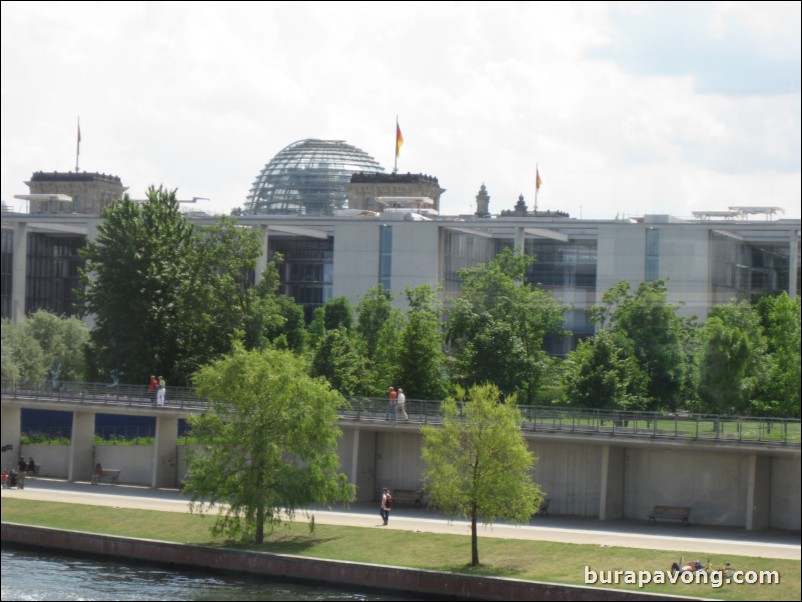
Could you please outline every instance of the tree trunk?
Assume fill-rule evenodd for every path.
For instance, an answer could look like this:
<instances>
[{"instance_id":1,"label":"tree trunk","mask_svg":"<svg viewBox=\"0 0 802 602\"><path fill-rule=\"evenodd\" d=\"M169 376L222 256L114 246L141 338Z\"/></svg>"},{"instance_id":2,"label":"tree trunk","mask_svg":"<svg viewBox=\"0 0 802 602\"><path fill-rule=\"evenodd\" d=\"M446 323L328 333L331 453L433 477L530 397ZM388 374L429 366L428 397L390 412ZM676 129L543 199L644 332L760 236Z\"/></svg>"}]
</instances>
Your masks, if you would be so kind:
<instances>
[{"instance_id":1,"label":"tree trunk","mask_svg":"<svg viewBox=\"0 0 802 602\"><path fill-rule=\"evenodd\" d=\"M471 566L477 566L479 563L478 547L477 526L477 517L475 509L471 515Z\"/></svg>"},{"instance_id":2,"label":"tree trunk","mask_svg":"<svg viewBox=\"0 0 802 602\"><path fill-rule=\"evenodd\" d=\"M264 508L261 507L257 509L256 518L256 528L255 539L254 543L258 545L263 544L264 540L264 534L265 512Z\"/></svg>"}]
</instances>

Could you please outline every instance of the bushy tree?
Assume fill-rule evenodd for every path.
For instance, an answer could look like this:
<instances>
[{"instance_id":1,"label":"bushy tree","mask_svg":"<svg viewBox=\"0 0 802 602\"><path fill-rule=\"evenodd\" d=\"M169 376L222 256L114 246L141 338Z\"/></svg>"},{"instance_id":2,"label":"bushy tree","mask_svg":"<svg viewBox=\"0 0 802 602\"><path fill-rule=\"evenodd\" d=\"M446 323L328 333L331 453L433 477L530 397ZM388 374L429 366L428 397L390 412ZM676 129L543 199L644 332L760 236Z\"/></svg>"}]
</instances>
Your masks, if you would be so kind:
<instances>
[{"instance_id":1,"label":"bushy tree","mask_svg":"<svg viewBox=\"0 0 802 602\"><path fill-rule=\"evenodd\" d=\"M277 348L288 349L297 354L304 353L306 334L303 309L294 299L279 293L280 282L278 267L284 260L282 254L275 254L256 283L246 294L247 311L244 316L245 346L249 349L260 349L269 344Z\"/></svg>"},{"instance_id":2,"label":"bushy tree","mask_svg":"<svg viewBox=\"0 0 802 602\"><path fill-rule=\"evenodd\" d=\"M365 347L354 327L353 308L346 297L335 297L316 310L313 322L310 326L312 346L311 372L313 376L320 376L326 378L332 387L345 396L372 394L372 382L371 365L364 353Z\"/></svg>"},{"instance_id":3,"label":"bushy tree","mask_svg":"<svg viewBox=\"0 0 802 602\"><path fill-rule=\"evenodd\" d=\"M283 512L292 519L298 509L313 504L349 503L355 491L340 471L336 444L341 432L337 426L338 412L345 400L323 380L311 378L303 361L288 351L268 348L261 351L248 351L237 342L232 353L200 369L193 379L198 395L212 402L210 412L190 418L192 433L200 442L202 448L191 455L189 467L190 478L183 492L192 498L191 510L203 513L218 512L214 531L262 544L266 532L281 522Z\"/></svg>"},{"instance_id":4,"label":"bushy tree","mask_svg":"<svg viewBox=\"0 0 802 602\"><path fill-rule=\"evenodd\" d=\"M800 417L800 384L802 376L800 372L800 323L800 297L791 298L784 292L776 297L764 297L758 304L758 311L766 337L768 358L753 401L753 408L758 414L791 417Z\"/></svg>"},{"instance_id":5,"label":"bushy tree","mask_svg":"<svg viewBox=\"0 0 802 602\"><path fill-rule=\"evenodd\" d=\"M443 421L442 426L422 426L424 438L422 456L426 466L424 475L428 495L433 504L447 513L464 517L471 521L471 566L479 564L477 523L490 524L498 520L507 520L520 523L527 522L540 506L544 495L530 475L536 461L520 431L521 415L513 395L501 398L497 387L487 384L471 387L467 401L446 400L442 405Z\"/></svg>"},{"instance_id":6,"label":"bushy tree","mask_svg":"<svg viewBox=\"0 0 802 602\"><path fill-rule=\"evenodd\" d=\"M49 368L45 354L39 343L21 324L2 319L2 378L15 383L20 381L37 383L44 381L48 374Z\"/></svg>"},{"instance_id":7,"label":"bushy tree","mask_svg":"<svg viewBox=\"0 0 802 602\"><path fill-rule=\"evenodd\" d=\"M371 383L369 362L362 353L358 341L346 328L341 327L327 332L319 343L314 355L312 363L312 375L324 377L330 383L332 387L344 396L362 395L371 394Z\"/></svg>"},{"instance_id":8,"label":"bushy tree","mask_svg":"<svg viewBox=\"0 0 802 602\"><path fill-rule=\"evenodd\" d=\"M627 346L632 352L640 368L647 375L647 390L652 410L670 409L675 410L682 402L680 397L685 381L685 361L682 329L685 324L676 312L676 307L667 302L667 289L662 279L649 282L642 282L633 293L629 282L621 281L603 294L602 304L591 309L592 318L596 324L603 327L607 326L622 340L628 341Z\"/></svg>"},{"instance_id":9,"label":"bushy tree","mask_svg":"<svg viewBox=\"0 0 802 602\"><path fill-rule=\"evenodd\" d=\"M357 324L357 330L365 342L367 356L371 358L375 357L378 349L381 330L399 310L392 306L392 294L380 284L369 289L361 299L357 306L358 319Z\"/></svg>"},{"instance_id":10,"label":"bushy tree","mask_svg":"<svg viewBox=\"0 0 802 602\"><path fill-rule=\"evenodd\" d=\"M443 337L440 318L442 307L435 290L430 285L423 285L405 290L409 305L401 338L398 359L399 368L396 385L404 388L408 399L442 399L447 395L448 387L446 372L446 358L443 349Z\"/></svg>"},{"instance_id":11,"label":"bushy tree","mask_svg":"<svg viewBox=\"0 0 802 602\"><path fill-rule=\"evenodd\" d=\"M194 229L180 213L175 192L150 187L145 203L135 202L126 196L105 209L94 240L90 239L81 253L87 263L81 275L84 288L81 297L83 310L93 315L92 348L93 362L105 376L116 370L126 382L146 382L147 376L157 371L170 379L176 376L179 350L185 348L187 339L194 341L196 337L186 331L194 326L182 322L182 311L185 306L184 295L193 294L200 284L197 280L197 265L193 265Z\"/></svg>"},{"instance_id":12,"label":"bushy tree","mask_svg":"<svg viewBox=\"0 0 802 602\"><path fill-rule=\"evenodd\" d=\"M747 335L737 327L725 324L720 317L712 316L707 320L702 333L703 347L701 352L699 394L705 411L713 413L745 413L749 406L750 392L749 366L753 351L752 343Z\"/></svg>"},{"instance_id":13,"label":"bushy tree","mask_svg":"<svg viewBox=\"0 0 802 602\"><path fill-rule=\"evenodd\" d=\"M491 381L505 394L518 393L520 399L532 404L537 396L537 392L544 384L550 361L543 347L544 338L550 334L562 334L563 330L565 308L555 301L550 294L525 282L527 266L534 260L530 257L517 255L512 249L507 249L488 263L459 271L461 294L453 303L448 317L447 339L456 358L454 380L465 386Z\"/></svg>"},{"instance_id":14,"label":"bushy tree","mask_svg":"<svg viewBox=\"0 0 802 602\"><path fill-rule=\"evenodd\" d=\"M92 333L92 352L94 363L102 374L120 373L125 382L146 382L147 376L158 372L176 384L185 384L198 367L229 351L233 340L242 339L246 345L257 347L276 340L280 346L299 349L297 315L289 300L278 299L275 266L268 266L265 285L253 287L253 274L260 251L260 238L253 229L241 227L231 219L223 218L211 226L195 229L180 212L174 191L151 187L143 204L132 201L127 196L107 208L96 240L90 240L82 253L87 261L82 277L85 288L82 295L83 310L94 315L95 327ZM286 327L291 320L294 325L290 331Z\"/></svg>"},{"instance_id":15,"label":"bushy tree","mask_svg":"<svg viewBox=\"0 0 802 602\"><path fill-rule=\"evenodd\" d=\"M86 347L89 340L89 328L77 317L61 317L44 310L39 310L19 322L2 321L2 350L3 378L37 382L49 377L54 385L62 381L79 381L85 379L86 369Z\"/></svg>"},{"instance_id":16,"label":"bushy tree","mask_svg":"<svg viewBox=\"0 0 802 602\"><path fill-rule=\"evenodd\" d=\"M569 404L577 407L616 410L643 409L646 399L646 377L638 366L633 356L622 348L611 332L602 330L593 337L581 342L565 361L563 374L565 395Z\"/></svg>"}]
</instances>

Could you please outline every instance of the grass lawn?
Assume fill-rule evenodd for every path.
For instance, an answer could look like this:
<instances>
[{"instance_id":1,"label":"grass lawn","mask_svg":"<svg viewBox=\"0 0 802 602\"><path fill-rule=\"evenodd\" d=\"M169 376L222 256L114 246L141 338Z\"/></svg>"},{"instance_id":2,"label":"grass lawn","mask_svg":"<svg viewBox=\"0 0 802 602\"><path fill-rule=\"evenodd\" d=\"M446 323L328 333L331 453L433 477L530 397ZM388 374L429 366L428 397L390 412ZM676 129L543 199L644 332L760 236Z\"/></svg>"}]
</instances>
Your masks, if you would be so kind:
<instances>
[{"instance_id":1,"label":"grass lawn","mask_svg":"<svg viewBox=\"0 0 802 602\"><path fill-rule=\"evenodd\" d=\"M718 567L729 561L734 568L745 571L777 571L780 584L724 584L718 588L702 584L650 584L641 590L637 585L602 586L648 592L734 600L800 600L800 561L747 557L701 556L678 549L674 552L480 537L479 548L481 566L470 568L470 541L468 536L399 531L390 529L346 527L317 524L312 533L305 521L280 526L263 546L251 546L212 537L210 531L214 518L197 515L6 498L2 505L2 521L106 534L291 554L312 557L562 583L584 585L585 566L595 571L623 570L638 571L666 570L681 556L708 561Z\"/></svg>"}]
</instances>

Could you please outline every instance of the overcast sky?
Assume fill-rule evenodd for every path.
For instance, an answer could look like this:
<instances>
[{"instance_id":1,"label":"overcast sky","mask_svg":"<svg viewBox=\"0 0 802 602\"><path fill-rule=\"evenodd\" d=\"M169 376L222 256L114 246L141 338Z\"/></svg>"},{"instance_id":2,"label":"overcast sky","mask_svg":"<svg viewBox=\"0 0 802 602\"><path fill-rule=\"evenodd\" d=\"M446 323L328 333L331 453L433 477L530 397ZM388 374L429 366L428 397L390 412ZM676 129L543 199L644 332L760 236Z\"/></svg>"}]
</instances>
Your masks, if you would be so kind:
<instances>
[{"instance_id":1,"label":"overcast sky","mask_svg":"<svg viewBox=\"0 0 802 602\"><path fill-rule=\"evenodd\" d=\"M436 176L445 189L440 208L446 214L473 212L480 184L487 185L492 213L512 208L520 194L534 207L536 164L542 179L537 208L568 211L572 217L609 218L657 213L690 218L692 210L722 210L739 205L783 207L785 217L800 218L800 2L575 3L527 2L224 2L2 2L2 200L12 204L34 171L74 171L78 116L81 130L80 170L118 175L136 199L152 184L178 189L178 198L209 197L205 207L223 213L243 204L258 173L284 146L304 138L343 140L369 153L389 172L393 169L396 114L404 137L397 169Z\"/></svg>"}]
</instances>

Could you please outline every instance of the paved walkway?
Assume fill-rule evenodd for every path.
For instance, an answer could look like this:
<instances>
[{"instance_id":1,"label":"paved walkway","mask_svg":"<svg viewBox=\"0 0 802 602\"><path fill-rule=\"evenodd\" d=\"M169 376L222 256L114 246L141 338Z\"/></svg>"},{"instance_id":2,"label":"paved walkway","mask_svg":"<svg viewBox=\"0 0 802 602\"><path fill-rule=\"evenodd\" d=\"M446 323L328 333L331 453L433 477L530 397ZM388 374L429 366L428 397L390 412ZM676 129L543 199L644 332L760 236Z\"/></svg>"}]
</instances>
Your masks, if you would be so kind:
<instances>
[{"instance_id":1,"label":"paved walkway","mask_svg":"<svg viewBox=\"0 0 802 602\"><path fill-rule=\"evenodd\" d=\"M480 536L526 539L568 543L626 547L673 551L679 555L708 554L739 555L802 560L801 534L775 530L751 532L740 529L659 523L653 526L646 521L601 521L585 518L555 516L534 518L528 525L518 526L499 524L482 528ZM40 478L28 478L24 490L2 490L2 499L7 497L165 511L187 512L188 501L175 490L119 485L76 483ZM445 516L429 510L395 505L387 528L382 526L377 504L359 504L345 510L313 510L317 523L469 535L471 526L465 521L448 521Z\"/></svg>"}]
</instances>

